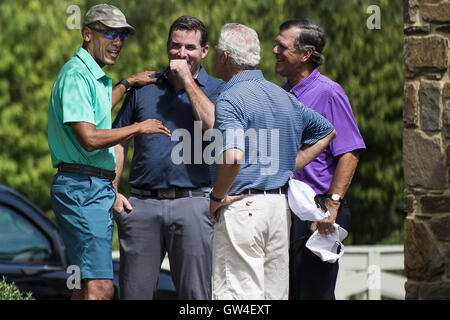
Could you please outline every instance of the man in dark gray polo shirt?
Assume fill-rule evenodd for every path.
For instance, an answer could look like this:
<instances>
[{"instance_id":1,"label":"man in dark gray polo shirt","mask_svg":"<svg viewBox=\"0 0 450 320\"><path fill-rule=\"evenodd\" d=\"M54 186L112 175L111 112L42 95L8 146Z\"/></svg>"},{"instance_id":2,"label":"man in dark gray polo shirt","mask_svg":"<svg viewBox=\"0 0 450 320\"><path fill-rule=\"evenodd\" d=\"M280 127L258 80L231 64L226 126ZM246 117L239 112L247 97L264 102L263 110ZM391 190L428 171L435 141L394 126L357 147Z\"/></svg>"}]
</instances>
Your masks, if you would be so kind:
<instances>
[{"instance_id":1,"label":"man in dark gray polo shirt","mask_svg":"<svg viewBox=\"0 0 450 320\"><path fill-rule=\"evenodd\" d=\"M208 167L203 160L203 131L212 128L214 121L214 104L223 83L206 73L200 63L208 52L206 28L201 21L193 17L184 16L177 19L171 26L167 44L169 67L157 76L158 82L132 91L127 97L113 125L116 129L146 118L157 118L171 131L172 137L139 137L134 140L134 151L129 180L131 187L131 195L129 199L118 193L114 209L119 235L121 260L120 273L120 290L122 299L152 299L156 287L161 263L167 251L169 257L172 275L179 299L211 299L212 242L214 221L209 217L209 197L210 184ZM117 176L113 186L117 188L128 146L128 141L115 147Z\"/></svg>"}]
</instances>

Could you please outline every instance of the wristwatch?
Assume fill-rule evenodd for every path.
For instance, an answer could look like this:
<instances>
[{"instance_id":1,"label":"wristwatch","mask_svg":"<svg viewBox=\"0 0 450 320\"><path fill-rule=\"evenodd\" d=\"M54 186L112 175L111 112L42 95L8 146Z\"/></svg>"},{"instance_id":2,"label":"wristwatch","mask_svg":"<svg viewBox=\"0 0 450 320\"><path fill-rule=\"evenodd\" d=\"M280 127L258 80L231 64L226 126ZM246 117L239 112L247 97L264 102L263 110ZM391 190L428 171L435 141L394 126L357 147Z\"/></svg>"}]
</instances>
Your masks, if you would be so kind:
<instances>
[{"instance_id":1,"label":"wristwatch","mask_svg":"<svg viewBox=\"0 0 450 320\"><path fill-rule=\"evenodd\" d=\"M342 200L341 196L339 194L335 193L331 194L329 192L326 196L332 200L334 201L338 201L341 202Z\"/></svg>"},{"instance_id":2,"label":"wristwatch","mask_svg":"<svg viewBox=\"0 0 450 320\"><path fill-rule=\"evenodd\" d=\"M128 82L125 78L121 80L118 84L123 84L125 86L126 90L126 92L129 92L131 90L131 86L129 82Z\"/></svg>"},{"instance_id":3,"label":"wristwatch","mask_svg":"<svg viewBox=\"0 0 450 320\"><path fill-rule=\"evenodd\" d=\"M218 198L212 195L212 192L210 192L209 197L211 201L212 199L212 201L220 203L224 201L225 200L225 196L224 198Z\"/></svg>"}]
</instances>

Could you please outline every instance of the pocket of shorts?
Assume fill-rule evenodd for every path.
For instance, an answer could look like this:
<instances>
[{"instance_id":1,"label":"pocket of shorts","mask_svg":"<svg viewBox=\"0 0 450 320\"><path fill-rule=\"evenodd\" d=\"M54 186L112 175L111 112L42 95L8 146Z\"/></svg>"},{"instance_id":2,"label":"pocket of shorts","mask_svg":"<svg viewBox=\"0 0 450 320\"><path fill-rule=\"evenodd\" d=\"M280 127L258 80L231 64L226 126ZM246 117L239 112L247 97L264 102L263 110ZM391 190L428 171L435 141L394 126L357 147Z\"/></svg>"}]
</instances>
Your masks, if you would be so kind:
<instances>
[{"instance_id":1,"label":"pocket of shorts","mask_svg":"<svg viewBox=\"0 0 450 320\"><path fill-rule=\"evenodd\" d=\"M212 227L215 225L216 221L215 219L211 217L209 209L210 205L210 199L206 197L205 198L205 202L206 200L208 210L206 212L207 217L209 222ZM217 210L219 211L224 207L222 207Z\"/></svg>"},{"instance_id":2,"label":"pocket of shorts","mask_svg":"<svg viewBox=\"0 0 450 320\"><path fill-rule=\"evenodd\" d=\"M250 256L258 257L263 254L264 241L264 237L266 225L264 219L265 211L255 208L250 209L244 208L237 209L223 212L227 217L225 219L229 236L232 242L246 251Z\"/></svg>"},{"instance_id":3,"label":"pocket of shorts","mask_svg":"<svg viewBox=\"0 0 450 320\"><path fill-rule=\"evenodd\" d=\"M72 203L76 204L81 207L85 202L89 192L85 187L86 184L84 180L75 179L68 174L57 174L54 179L51 189L51 196L61 199L68 203Z\"/></svg>"},{"instance_id":4,"label":"pocket of shorts","mask_svg":"<svg viewBox=\"0 0 450 320\"><path fill-rule=\"evenodd\" d=\"M90 201L92 197L96 195L97 191L96 193L97 190L93 190L93 184L92 177L90 176L85 176L87 177L86 181L84 181L83 185L85 192L84 191L84 196L80 200L81 206L85 206Z\"/></svg>"}]
</instances>

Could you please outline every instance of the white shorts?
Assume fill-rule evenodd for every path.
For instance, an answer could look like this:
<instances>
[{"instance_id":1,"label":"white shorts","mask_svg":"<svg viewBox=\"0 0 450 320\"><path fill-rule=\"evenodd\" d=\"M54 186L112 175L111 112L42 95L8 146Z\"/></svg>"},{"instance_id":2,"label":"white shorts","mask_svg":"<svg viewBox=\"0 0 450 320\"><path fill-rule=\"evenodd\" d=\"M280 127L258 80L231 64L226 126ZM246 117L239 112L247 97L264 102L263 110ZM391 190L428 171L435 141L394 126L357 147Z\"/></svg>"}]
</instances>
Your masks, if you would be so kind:
<instances>
[{"instance_id":1,"label":"white shorts","mask_svg":"<svg viewBox=\"0 0 450 320\"><path fill-rule=\"evenodd\" d=\"M212 298L216 300L228 300L232 299L247 300L287 300L289 289L289 237L291 221L291 213L287 203L286 195L280 194L259 194L245 197L219 210L219 221L215 224L213 250L213 287Z\"/></svg>"}]
</instances>

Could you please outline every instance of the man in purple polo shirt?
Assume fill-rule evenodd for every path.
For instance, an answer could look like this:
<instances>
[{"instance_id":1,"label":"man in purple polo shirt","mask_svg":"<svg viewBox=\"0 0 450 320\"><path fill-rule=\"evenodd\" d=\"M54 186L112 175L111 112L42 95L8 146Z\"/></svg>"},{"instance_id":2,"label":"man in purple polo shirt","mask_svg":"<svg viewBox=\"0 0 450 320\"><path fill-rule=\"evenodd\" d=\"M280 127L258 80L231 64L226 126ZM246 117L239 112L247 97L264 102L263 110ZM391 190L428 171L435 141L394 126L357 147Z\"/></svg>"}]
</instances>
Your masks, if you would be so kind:
<instances>
[{"instance_id":1,"label":"man in purple polo shirt","mask_svg":"<svg viewBox=\"0 0 450 320\"><path fill-rule=\"evenodd\" d=\"M318 299L335 300L334 293L338 270L338 262L333 264L324 262L304 246L310 234L318 228L320 234L325 235L333 232L335 222L348 231L350 222L350 213L344 196L348 189L357 166L359 158L359 152L366 148L356 123L348 98L340 85L319 73L318 67L325 61L322 53L325 43L325 35L323 29L315 23L306 19L288 20L281 25L273 52L276 58L275 71L288 79L282 87L296 96L300 102L316 111L330 121L336 129L337 136L321 154L316 159L299 171L294 174L294 178L303 181L313 188L316 193L326 195L325 203L331 215L328 219L313 223L304 221L292 214L292 219L290 257L290 299Z\"/></svg>"}]
</instances>

